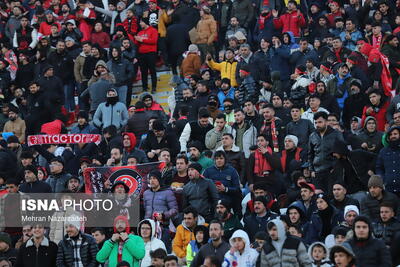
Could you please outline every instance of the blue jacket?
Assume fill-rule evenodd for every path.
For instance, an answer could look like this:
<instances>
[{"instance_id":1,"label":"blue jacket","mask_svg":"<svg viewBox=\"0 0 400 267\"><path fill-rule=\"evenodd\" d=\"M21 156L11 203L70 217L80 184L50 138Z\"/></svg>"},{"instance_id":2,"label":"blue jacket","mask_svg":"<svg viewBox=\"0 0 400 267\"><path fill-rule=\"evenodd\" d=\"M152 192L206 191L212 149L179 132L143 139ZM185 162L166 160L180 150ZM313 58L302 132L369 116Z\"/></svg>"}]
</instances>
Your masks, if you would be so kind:
<instances>
[{"instance_id":1,"label":"blue jacket","mask_svg":"<svg viewBox=\"0 0 400 267\"><path fill-rule=\"evenodd\" d=\"M233 167L229 165L225 165L221 170L214 165L214 166L208 168L204 171L203 176L209 179L214 182L214 183L218 181L222 183L226 187L226 192L219 192L219 198L228 200L231 204L234 197L237 196L237 193L240 192L240 178L238 172Z\"/></svg>"},{"instance_id":2,"label":"blue jacket","mask_svg":"<svg viewBox=\"0 0 400 267\"><path fill-rule=\"evenodd\" d=\"M275 71L279 71L280 73L281 80L289 80L291 73L291 68L289 62L290 55L290 51L289 47L285 45L282 45L278 48L273 47L269 49L269 56L271 64L270 63L271 72Z\"/></svg>"},{"instance_id":3,"label":"blue jacket","mask_svg":"<svg viewBox=\"0 0 400 267\"><path fill-rule=\"evenodd\" d=\"M231 98L232 100L234 99L235 89L236 88L231 87L229 90L228 94L226 96L221 89L220 91L219 91L217 95L219 101L220 107L219 109L221 110L225 110L224 109L223 103L226 98Z\"/></svg>"},{"instance_id":4,"label":"blue jacket","mask_svg":"<svg viewBox=\"0 0 400 267\"><path fill-rule=\"evenodd\" d=\"M111 125L114 125L119 129L126 125L128 120L128 112L126 107L124 103L118 102L114 105L109 105L107 106L105 102L102 102L98 107L94 115L93 120L94 125L100 128L104 128Z\"/></svg>"},{"instance_id":5,"label":"blue jacket","mask_svg":"<svg viewBox=\"0 0 400 267\"><path fill-rule=\"evenodd\" d=\"M378 155L376 163L376 173L382 177L384 181L386 191L398 194L400 191L400 179L399 175L400 171L400 144L394 145L390 145L390 142L389 146L381 149ZM395 129L400 130L400 127L392 127L386 136L386 140L388 141L388 137L391 131Z\"/></svg>"}]
</instances>

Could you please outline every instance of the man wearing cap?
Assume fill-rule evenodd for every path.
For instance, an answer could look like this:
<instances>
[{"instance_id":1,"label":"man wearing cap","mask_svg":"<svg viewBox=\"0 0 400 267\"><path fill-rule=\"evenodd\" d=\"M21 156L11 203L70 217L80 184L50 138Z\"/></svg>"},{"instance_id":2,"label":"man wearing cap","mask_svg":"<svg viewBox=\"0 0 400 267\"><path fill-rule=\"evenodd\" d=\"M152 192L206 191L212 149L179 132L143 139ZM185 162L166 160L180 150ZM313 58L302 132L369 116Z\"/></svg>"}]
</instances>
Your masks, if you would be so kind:
<instances>
[{"instance_id":1,"label":"man wearing cap","mask_svg":"<svg viewBox=\"0 0 400 267\"><path fill-rule=\"evenodd\" d=\"M188 175L190 180L183 188L183 207L185 208L189 206L196 208L200 215L202 215L208 222L212 219L215 214L214 209L216 205L219 198L216 186L210 179L204 178L201 174L202 170L202 166L198 163L190 163L188 170Z\"/></svg>"},{"instance_id":2,"label":"man wearing cap","mask_svg":"<svg viewBox=\"0 0 400 267\"><path fill-rule=\"evenodd\" d=\"M161 120L155 120L152 125L152 131L149 132L143 142L141 147L145 152L150 161L157 161L158 156L162 148L168 148L170 151L172 156L174 157L178 154L179 150L179 144L175 134L173 132L169 132Z\"/></svg>"},{"instance_id":3,"label":"man wearing cap","mask_svg":"<svg viewBox=\"0 0 400 267\"><path fill-rule=\"evenodd\" d=\"M65 163L63 159L59 156L50 160L50 174L46 181L51 187L53 192L55 193L59 193L66 189L67 181L71 178L71 174L65 172Z\"/></svg>"},{"instance_id":4,"label":"man wearing cap","mask_svg":"<svg viewBox=\"0 0 400 267\"><path fill-rule=\"evenodd\" d=\"M94 125L99 128L103 129L113 124L118 130L127 124L128 118L128 112L124 102L118 102L118 94L115 89L111 89L107 91L107 100L99 105L94 115L93 120Z\"/></svg>"},{"instance_id":5,"label":"man wearing cap","mask_svg":"<svg viewBox=\"0 0 400 267\"><path fill-rule=\"evenodd\" d=\"M60 35L62 39L66 40L68 37L73 39L74 41L79 42L82 38L83 36L81 31L76 27L76 23L74 19L69 19L64 23L65 27L60 31Z\"/></svg>"},{"instance_id":6,"label":"man wearing cap","mask_svg":"<svg viewBox=\"0 0 400 267\"><path fill-rule=\"evenodd\" d=\"M201 108L199 111L197 121L188 122L185 126L179 139L180 145L180 151L186 153L188 149L187 145L189 142L196 141L200 142L200 144L203 148L205 145L205 137L208 131L214 128L213 127L209 120L210 114L207 109Z\"/></svg>"},{"instance_id":7,"label":"man wearing cap","mask_svg":"<svg viewBox=\"0 0 400 267\"><path fill-rule=\"evenodd\" d=\"M279 216L275 213L270 211L267 198L262 196L254 198L253 202L254 208L254 212L247 216L243 218L243 223L245 232L248 233L251 242L254 242L254 237L257 232L266 230L267 223L272 220Z\"/></svg>"},{"instance_id":8,"label":"man wearing cap","mask_svg":"<svg viewBox=\"0 0 400 267\"><path fill-rule=\"evenodd\" d=\"M319 94L313 94L309 96L308 100L308 104L309 108L305 111L304 112L301 116L302 119L307 119L313 123L315 127L314 118L314 114L316 114L318 112L323 112L327 114L328 116L329 112L329 111L321 106L321 99Z\"/></svg>"},{"instance_id":9,"label":"man wearing cap","mask_svg":"<svg viewBox=\"0 0 400 267\"><path fill-rule=\"evenodd\" d=\"M58 251L56 260L57 266L79 266L88 267L97 265L96 256L98 249L95 239L90 235L80 232L81 224L79 216L70 216L66 218L65 227L66 235L63 239L58 245Z\"/></svg>"},{"instance_id":10,"label":"man wearing cap","mask_svg":"<svg viewBox=\"0 0 400 267\"><path fill-rule=\"evenodd\" d=\"M355 218L353 228L353 237L349 240L343 244L349 244L353 250L357 261L357 266L369 267L382 266L392 266L391 255L384 242L373 237L373 231L370 219L366 216L359 216Z\"/></svg>"},{"instance_id":11,"label":"man wearing cap","mask_svg":"<svg viewBox=\"0 0 400 267\"><path fill-rule=\"evenodd\" d=\"M285 173L291 173L291 171L295 162L303 162L306 160L307 156L306 151L299 147L298 146L298 139L296 136L292 135L286 135L285 139L284 140L284 150L282 150L280 159L281 161L282 172Z\"/></svg>"},{"instance_id":12,"label":"man wearing cap","mask_svg":"<svg viewBox=\"0 0 400 267\"><path fill-rule=\"evenodd\" d=\"M215 209L216 211L216 219L222 223L224 232L223 235L223 240L228 241L231 237L234 232L239 229L243 229L243 225L241 224L237 215L233 213L233 211L231 205L228 201L223 200L219 200Z\"/></svg>"},{"instance_id":13,"label":"man wearing cap","mask_svg":"<svg viewBox=\"0 0 400 267\"><path fill-rule=\"evenodd\" d=\"M89 124L89 117L88 112L82 110L78 112L77 118L77 122L76 126L72 127L71 132L71 134L95 134L99 133L98 129L93 126L94 125Z\"/></svg>"},{"instance_id":14,"label":"man wearing cap","mask_svg":"<svg viewBox=\"0 0 400 267\"><path fill-rule=\"evenodd\" d=\"M300 185L300 191L301 199L298 201L304 206L305 214L307 220L311 220L311 215L317 210L315 194L316 189L315 188L314 184L309 183L305 182L301 182Z\"/></svg>"},{"instance_id":15,"label":"man wearing cap","mask_svg":"<svg viewBox=\"0 0 400 267\"><path fill-rule=\"evenodd\" d=\"M56 104L60 105L64 103L65 99L64 91L63 88L63 84L60 78L54 75L54 67L51 65L46 65L43 69L43 75L39 78L38 82L41 88L45 93L46 91L46 95L50 98L49 101L57 101L52 103Z\"/></svg>"},{"instance_id":16,"label":"man wearing cap","mask_svg":"<svg viewBox=\"0 0 400 267\"><path fill-rule=\"evenodd\" d=\"M20 158L20 157L22 153L23 148L19 141L18 137L14 135L12 135L7 138L7 147L17 158L19 162Z\"/></svg>"},{"instance_id":17,"label":"man wearing cap","mask_svg":"<svg viewBox=\"0 0 400 267\"><path fill-rule=\"evenodd\" d=\"M333 199L330 200L330 204L332 205L339 210L344 210L344 208L348 205L353 205L358 207L359 208L360 206L359 201L348 196L347 195L347 191L345 183L341 182L338 181L333 184L333 190L332 188L333 195Z\"/></svg>"},{"instance_id":18,"label":"man wearing cap","mask_svg":"<svg viewBox=\"0 0 400 267\"><path fill-rule=\"evenodd\" d=\"M391 203L396 214L400 214L400 203L399 199L396 195L385 190L384 187L383 181L381 177L377 175L372 175L368 182L368 193L366 197L361 201L361 214L369 218L374 221L379 220L380 216L380 204L385 202L386 203Z\"/></svg>"},{"instance_id":19,"label":"man wearing cap","mask_svg":"<svg viewBox=\"0 0 400 267\"><path fill-rule=\"evenodd\" d=\"M385 184L385 189L389 192L395 193L400 198L400 180L399 176L400 170L400 127L396 126L390 128L385 137L386 141L389 145L386 147L382 148L379 152L376 164L376 174L380 175L383 179Z\"/></svg>"},{"instance_id":20,"label":"man wearing cap","mask_svg":"<svg viewBox=\"0 0 400 267\"><path fill-rule=\"evenodd\" d=\"M25 193L52 193L52 189L50 185L48 183L41 181L38 180L37 173L38 172L37 168L33 165L29 165L25 167L25 177L24 175L25 180L26 181L19 186L19 191Z\"/></svg>"},{"instance_id":21,"label":"man wearing cap","mask_svg":"<svg viewBox=\"0 0 400 267\"><path fill-rule=\"evenodd\" d=\"M18 138L20 143L24 143L25 141L25 134L26 128L25 121L20 118L18 112L19 114L19 112L18 108L11 104L10 103L10 107L8 115L9 120L5 123L3 130L3 132L13 132Z\"/></svg>"},{"instance_id":22,"label":"man wearing cap","mask_svg":"<svg viewBox=\"0 0 400 267\"><path fill-rule=\"evenodd\" d=\"M345 99L343 108L342 119L345 127L348 128L350 127L350 120L355 116L361 119L363 108L369 104L368 97L363 91L363 87L361 83L357 80L353 80L350 84L350 95ZM357 123L361 124L361 120Z\"/></svg>"},{"instance_id":23,"label":"man wearing cap","mask_svg":"<svg viewBox=\"0 0 400 267\"><path fill-rule=\"evenodd\" d=\"M17 255L17 251L16 249L12 247L12 242L10 237L9 234L8 234L4 232L0 232L0 257L1 259L4 258L10 261L13 265L16 263Z\"/></svg>"}]
</instances>

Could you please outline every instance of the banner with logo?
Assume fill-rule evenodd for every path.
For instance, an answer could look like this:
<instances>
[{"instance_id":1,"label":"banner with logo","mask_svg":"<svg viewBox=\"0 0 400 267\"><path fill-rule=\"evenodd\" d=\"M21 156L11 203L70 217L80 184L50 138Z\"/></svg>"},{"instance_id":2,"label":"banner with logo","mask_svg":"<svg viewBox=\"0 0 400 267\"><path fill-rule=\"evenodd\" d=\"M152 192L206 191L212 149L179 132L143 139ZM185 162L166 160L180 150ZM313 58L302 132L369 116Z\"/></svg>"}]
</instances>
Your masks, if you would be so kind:
<instances>
[{"instance_id":1,"label":"banner with logo","mask_svg":"<svg viewBox=\"0 0 400 267\"><path fill-rule=\"evenodd\" d=\"M142 194L147 188L147 176L150 171L157 169L161 171L165 166L165 162L154 162L150 163L140 164L133 166L127 166L111 167L107 166L101 167L90 167L86 168L84 172L85 188L85 193L101 193L105 191L105 189L110 188L115 182L119 181L123 181L130 189L129 194L135 198Z\"/></svg>"},{"instance_id":2,"label":"banner with logo","mask_svg":"<svg viewBox=\"0 0 400 267\"><path fill-rule=\"evenodd\" d=\"M99 134L56 134L54 135L29 135L28 138L28 146L36 145L49 144L67 144L88 143L95 143L98 145L101 141L101 135Z\"/></svg>"}]
</instances>

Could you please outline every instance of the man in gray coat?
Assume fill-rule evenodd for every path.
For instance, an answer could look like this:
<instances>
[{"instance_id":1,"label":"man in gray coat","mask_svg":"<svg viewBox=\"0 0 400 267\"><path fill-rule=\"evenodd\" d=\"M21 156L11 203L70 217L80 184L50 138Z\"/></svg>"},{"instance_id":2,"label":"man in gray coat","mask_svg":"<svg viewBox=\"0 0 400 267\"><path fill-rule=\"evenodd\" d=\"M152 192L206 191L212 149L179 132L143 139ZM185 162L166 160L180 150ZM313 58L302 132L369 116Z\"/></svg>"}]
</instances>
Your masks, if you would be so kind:
<instances>
[{"instance_id":1,"label":"man in gray coat","mask_svg":"<svg viewBox=\"0 0 400 267\"><path fill-rule=\"evenodd\" d=\"M118 95L116 89L110 89L107 93L107 100L99 105L94 115L93 120L94 125L99 128L102 129L111 125L115 125L117 129L119 129L126 125L128 120L128 112L126 107L124 103L118 102Z\"/></svg>"}]
</instances>

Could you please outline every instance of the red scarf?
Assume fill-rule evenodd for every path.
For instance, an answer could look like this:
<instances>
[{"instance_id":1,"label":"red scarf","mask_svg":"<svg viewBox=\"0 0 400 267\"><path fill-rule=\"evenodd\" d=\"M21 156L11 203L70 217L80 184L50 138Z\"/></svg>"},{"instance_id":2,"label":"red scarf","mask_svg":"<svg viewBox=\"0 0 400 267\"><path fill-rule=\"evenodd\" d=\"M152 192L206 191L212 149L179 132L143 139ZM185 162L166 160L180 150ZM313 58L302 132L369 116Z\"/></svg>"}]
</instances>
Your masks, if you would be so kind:
<instances>
[{"instance_id":1,"label":"red scarf","mask_svg":"<svg viewBox=\"0 0 400 267\"><path fill-rule=\"evenodd\" d=\"M375 48L379 49L382 43L382 34L380 34L380 35L376 37L374 36L372 36L372 44L373 48Z\"/></svg>"},{"instance_id":2,"label":"red scarf","mask_svg":"<svg viewBox=\"0 0 400 267\"><path fill-rule=\"evenodd\" d=\"M262 177L263 177L265 172L267 171L271 171L272 169L269 163L263 154L257 150L256 149L254 156L255 157L254 172L257 176ZM272 151L270 147L267 147L267 153L271 154L272 156Z\"/></svg>"},{"instance_id":3,"label":"red scarf","mask_svg":"<svg viewBox=\"0 0 400 267\"><path fill-rule=\"evenodd\" d=\"M276 130L275 122L275 118L274 117L271 121L270 129L270 133L272 138L272 141L274 152L279 152L279 146L277 134L278 134ZM266 122L264 119L263 125L260 132L263 133L267 129Z\"/></svg>"},{"instance_id":4,"label":"red scarf","mask_svg":"<svg viewBox=\"0 0 400 267\"><path fill-rule=\"evenodd\" d=\"M286 172L286 164L287 156L287 152L288 151L284 150L282 152L281 163L283 173L284 172ZM294 158L296 161L300 161L300 152L303 150L300 148L296 148L296 150Z\"/></svg>"},{"instance_id":5,"label":"red scarf","mask_svg":"<svg viewBox=\"0 0 400 267\"><path fill-rule=\"evenodd\" d=\"M336 61L341 63L342 61L340 55L340 53L342 49L341 48L337 50L335 48L334 51L335 55L337 59L338 60Z\"/></svg>"}]
</instances>

